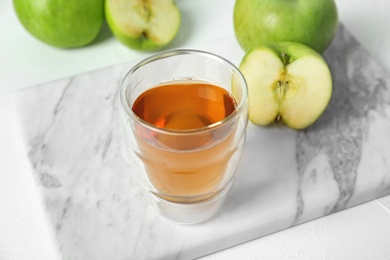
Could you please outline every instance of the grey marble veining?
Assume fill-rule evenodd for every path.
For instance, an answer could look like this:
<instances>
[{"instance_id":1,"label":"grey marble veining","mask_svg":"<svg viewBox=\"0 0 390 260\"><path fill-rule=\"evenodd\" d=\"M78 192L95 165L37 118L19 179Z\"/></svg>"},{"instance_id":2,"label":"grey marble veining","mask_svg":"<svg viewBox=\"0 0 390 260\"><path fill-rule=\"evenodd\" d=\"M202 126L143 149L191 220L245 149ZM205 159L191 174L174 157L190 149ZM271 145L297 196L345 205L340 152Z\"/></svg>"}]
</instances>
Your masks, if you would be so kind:
<instances>
[{"instance_id":1,"label":"grey marble veining","mask_svg":"<svg viewBox=\"0 0 390 260\"><path fill-rule=\"evenodd\" d=\"M325 214L332 213L361 202L355 198L362 190L356 190L357 177L367 173L358 171L362 162L363 153L367 144L371 143L369 133L372 123L372 117L377 116L376 121L384 123L389 131L389 115L386 111L390 105L390 87L389 74L374 61L366 50L346 31L344 27L340 27L338 36L324 55L331 68L334 85L332 98L327 109L321 118L312 126L306 130L298 133L297 142L297 158L299 175L302 184L309 181L315 182L319 174L326 175L334 179L338 194L325 210ZM390 155L388 147L390 143L389 135L379 133L382 139L383 148L387 151L380 155L385 168L377 166L370 171L380 171L384 181L379 185L374 187L368 184L366 188L376 190L373 197L364 197L365 201L389 193L389 171ZM310 163L322 157L327 166L326 172L320 172L315 168L310 169ZM300 207L297 216L298 222L302 214L305 203L302 195L304 187L299 187L298 198Z\"/></svg>"},{"instance_id":2,"label":"grey marble veining","mask_svg":"<svg viewBox=\"0 0 390 260\"><path fill-rule=\"evenodd\" d=\"M121 79L134 62L119 65L35 86L16 92L25 141L37 186L42 195L42 203L60 255L65 259L184 259L194 258L314 219L385 195L390 194L390 76L341 25L336 38L324 55L331 69L334 83L333 95L327 110L315 124L303 131L296 131L283 127L265 128L249 124L247 140L235 183L221 211L209 221L196 225L177 225L163 220L147 207L135 182L132 167L124 162L120 140L117 90ZM244 54L232 36L201 48L224 56L238 65Z\"/></svg>"}]
</instances>

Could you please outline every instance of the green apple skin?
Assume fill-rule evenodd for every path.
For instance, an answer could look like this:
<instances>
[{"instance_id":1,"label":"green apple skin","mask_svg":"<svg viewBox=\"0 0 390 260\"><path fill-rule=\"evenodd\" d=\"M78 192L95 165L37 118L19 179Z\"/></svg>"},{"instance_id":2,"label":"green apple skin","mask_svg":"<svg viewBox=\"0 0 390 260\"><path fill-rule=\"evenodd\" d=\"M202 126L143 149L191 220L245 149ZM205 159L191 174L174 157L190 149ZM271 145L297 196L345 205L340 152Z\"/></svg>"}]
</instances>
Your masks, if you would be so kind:
<instances>
[{"instance_id":1,"label":"green apple skin","mask_svg":"<svg viewBox=\"0 0 390 260\"><path fill-rule=\"evenodd\" d=\"M100 31L104 20L104 0L14 0L14 9L20 21L26 30L41 41L53 46L63 48L69 48L80 47L89 44L96 38Z\"/></svg>"},{"instance_id":2,"label":"green apple skin","mask_svg":"<svg viewBox=\"0 0 390 260\"><path fill-rule=\"evenodd\" d=\"M337 7L334 0L237 0L234 7L234 28L236 37L239 43L246 52L260 45L275 42L291 41L292 42L299 42L312 48L321 54L330 44L334 37L338 26L338 16Z\"/></svg>"},{"instance_id":3,"label":"green apple skin","mask_svg":"<svg viewBox=\"0 0 390 260\"><path fill-rule=\"evenodd\" d=\"M271 44L260 46L247 53L244 57L240 65L240 69L246 79L248 86L249 108L249 118L255 125L271 125L275 123L282 123L294 129L302 129L306 128L312 124L319 118L326 108L332 96L332 77L328 65L321 55L309 47L300 43L290 42L283 42L275 44Z\"/></svg>"},{"instance_id":4,"label":"green apple skin","mask_svg":"<svg viewBox=\"0 0 390 260\"><path fill-rule=\"evenodd\" d=\"M154 51L162 48L169 44L175 37L179 31L181 20L181 15L180 11L173 0L151 0L147 2L136 0L105 0L105 14L106 20L114 36L124 45L131 49L142 51ZM152 25L155 28L151 29ZM160 16L155 18L158 14Z\"/></svg>"}]
</instances>

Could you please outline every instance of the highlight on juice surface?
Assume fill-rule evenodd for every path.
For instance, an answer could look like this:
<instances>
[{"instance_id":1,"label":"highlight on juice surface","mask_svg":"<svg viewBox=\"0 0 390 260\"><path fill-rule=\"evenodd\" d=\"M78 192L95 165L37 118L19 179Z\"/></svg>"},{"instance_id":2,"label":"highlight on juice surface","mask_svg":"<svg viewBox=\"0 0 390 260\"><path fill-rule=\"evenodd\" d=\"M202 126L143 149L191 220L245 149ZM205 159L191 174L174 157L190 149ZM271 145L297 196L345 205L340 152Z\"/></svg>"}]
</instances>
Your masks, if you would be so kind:
<instances>
[{"instance_id":1,"label":"highlight on juice surface","mask_svg":"<svg viewBox=\"0 0 390 260\"><path fill-rule=\"evenodd\" d=\"M210 218L220 207L233 182L244 142L246 128L248 120L247 91L245 80L236 67L223 58L209 53L192 50L178 50L155 55L141 62L128 72L121 85L120 96L125 145L130 166L129 172L136 176L151 205L163 216L176 222L185 223L197 223ZM234 79L234 97L231 91Z\"/></svg>"}]
</instances>

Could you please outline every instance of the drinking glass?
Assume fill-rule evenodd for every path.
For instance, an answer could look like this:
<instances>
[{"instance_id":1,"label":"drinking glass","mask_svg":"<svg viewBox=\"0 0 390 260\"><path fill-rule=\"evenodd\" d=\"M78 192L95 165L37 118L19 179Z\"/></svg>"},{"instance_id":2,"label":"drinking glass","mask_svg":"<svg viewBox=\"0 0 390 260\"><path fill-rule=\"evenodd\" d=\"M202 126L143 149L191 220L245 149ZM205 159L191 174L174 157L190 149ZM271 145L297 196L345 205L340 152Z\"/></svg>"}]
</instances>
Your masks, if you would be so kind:
<instances>
[{"instance_id":1,"label":"drinking glass","mask_svg":"<svg viewBox=\"0 0 390 260\"><path fill-rule=\"evenodd\" d=\"M183 49L185 50L174 50L156 54L136 64L125 76L120 85L120 107L124 144L130 173L135 175L149 205L162 216L177 223L190 224L202 222L212 217L222 206L227 194L233 183L245 140L248 117L247 85L242 74L231 62L217 55L203 51ZM190 100L183 92L185 87L199 85ZM146 119L148 115L152 116L165 113L168 115L159 119L158 123ZM204 117L219 115L215 122L205 122ZM233 102L233 110L225 115L225 106ZM189 108L187 99L200 104L195 108ZM169 122L177 120L180 128L169 127ZM210 85L217 87L221 91L214 92ZM160 88L169 85L171 92L164 92L169 88ZM141 112L136 112L135 107L139 107ZM180 104L185 108L174 108ZM154 92L159 88L161 92ZM223 91L224 95L218 96Z\"/></svg>"}]
</instances>

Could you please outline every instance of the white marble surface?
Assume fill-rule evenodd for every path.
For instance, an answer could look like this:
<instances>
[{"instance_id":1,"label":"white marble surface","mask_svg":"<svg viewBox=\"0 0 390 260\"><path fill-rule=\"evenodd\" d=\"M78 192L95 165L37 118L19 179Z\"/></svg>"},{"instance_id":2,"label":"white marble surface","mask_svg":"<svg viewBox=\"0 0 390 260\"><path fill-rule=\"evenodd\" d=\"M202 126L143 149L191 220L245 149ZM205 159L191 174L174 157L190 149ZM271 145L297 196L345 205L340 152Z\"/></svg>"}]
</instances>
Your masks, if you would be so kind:
<instances>
[{"instance_id":1,"label":"white marble surface","mask_svg":"<svg viewBox=\"0 0 390 260\"><path fill-rule=\"evenodd\" d=\"M53 234L59 255L66 259L192 259L272 233L386 195L390 195L390 147L388 142L378 142L378 140L390 140L390 77L341 25L331 46L324 55L331 69L334 83L332 99L323 116L311 127L303 131L295 131L285 128L266 128L249 125L247 139L235 184L219 214L205 223L192 226L184 226L168 223L150 211L136 185L132 168L125 164L121 155L118 116L118 85L124 74L133 66L133 62L117 65L17 91L15 95L28 154L33 170L33 176L41 193L48 224ZM237 64L244 53L233 37L226 37L198 48L219 54Z\"/></svg>"},{"instance_id":2,"label":"white marble surface","mask_svg":"<svg viewBox=\"0 0 390 260\"><path fill-rule=\"evenodd\" d=\"M389 238L385 231L389 229L389 202L385 199L370 203L305 224L207 257L209 258L222 259L229 257L245 256L255 258L261 256L275 259L289 257L295 259L301 259L305 257L355 259L354 256L377 256L376 259L386 258ZM29 162L25 155L23 144L20 139L21 129L15 119L17 115L13 108L13 101L3 93L0 103L2 107L0 113L2 121L1 144L1 160L0 205L3 210L0 214L0 259L53 259L55 255L54 247L43 218L33 181ZM88 50L77 50L70 52L52 49L28 38L14 19L9 2L2 2L0 8L0 17L7 23L2 23L2 36L0 53L1 59L1 90L13 89L31 85L116 63L126 61L143 54L134 53L126 50L111 39L107 39ZM352 5L349 1L338 1L342 20L348 27L380 62L389 68L387 47L389 42L388 33L385 24L388 19L389 4L385 1L379 1L374 4L368 1L359 0ZM187 20L188 28L192 28L198 40L194 40L187 33L187 41L182 41L183 46L197 46L202 40L205 42L231 35L230 26L220 26L231 20L229 9L232 5L232 1L222 1L227 5L217 15L222 19L213 19L211 14L217 10L215 6L205 8L201 0L194 7L191 1L183 1L179 3L187 8L187 12L191 18ZM365 148L362 153L368 162L374 163L370 158L383 141L376 139L375 127L380 130L386 129L387 125L373 124L373 128L367 134L371 141L371 145ZM364 185L370 177L367 173L364 178L357 179L356 185L364 190ZM381 115L375 114L368 116L377 123ZM304 200L306 204L315 203L315 198L311 200ZM197 10L203 11L201 17L195 16ZM324 161L324 157L319 156L315 160ZM310 189L303 189L303 194L310 192ZM363 168L359 172L371 173ZM336 199L329 197L329 204ZM370 163L364 163L370 169ZM369 255L366 251L375 252ZM203 29L206 24L208 30ZM333 191L337 190L333 184ZM343 232L333 231L338 229Z\"/></svg>"}]
</instances>

